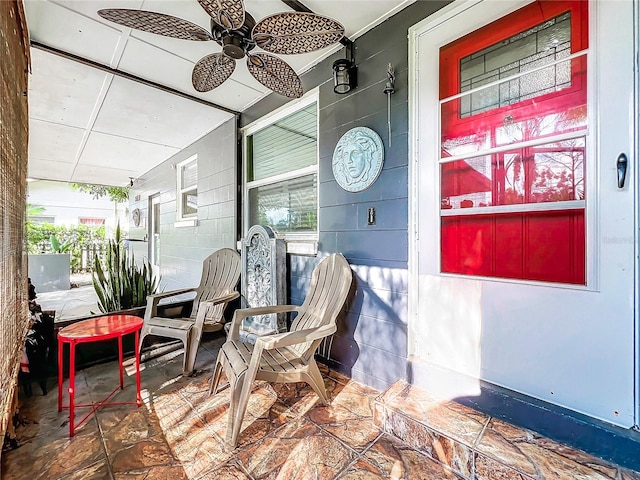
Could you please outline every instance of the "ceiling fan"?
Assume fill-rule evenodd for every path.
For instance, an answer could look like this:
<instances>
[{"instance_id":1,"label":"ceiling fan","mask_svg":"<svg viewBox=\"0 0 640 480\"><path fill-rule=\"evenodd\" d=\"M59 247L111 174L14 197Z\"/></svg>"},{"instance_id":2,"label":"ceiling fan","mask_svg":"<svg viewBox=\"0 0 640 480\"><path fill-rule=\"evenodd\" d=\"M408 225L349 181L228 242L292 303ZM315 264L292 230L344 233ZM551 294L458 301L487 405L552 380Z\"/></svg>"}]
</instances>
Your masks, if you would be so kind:
<instances>
[{"instance_id":1,"label":"ceiling fan","mask_svg":"<svg viewBox=\"0 0 640 480\"><path fill-rule=\"evenodd\" d=\"M299 77L290 65L278 57L265 53L251 51L256 47L275 54L298 54L310 52L326 47L341 40L344 35L344 27L334 19L313 13L301 12L287 12L270 15L258 22L246 11L242 0L197 0L211 18L211 32L189 21L170 15L149 11L129 9L103 9L96 12L103 18L127 27L165 36L194 41L214 41L222 46L222 52L207 55L197 62L192 73L192 85L198 92L207 92L221 85L234 72L236 61L246 56L247 68L254 78L266 87L286 97L297 98L303 95L303 88Z\"/></svg>"}]
</instances>

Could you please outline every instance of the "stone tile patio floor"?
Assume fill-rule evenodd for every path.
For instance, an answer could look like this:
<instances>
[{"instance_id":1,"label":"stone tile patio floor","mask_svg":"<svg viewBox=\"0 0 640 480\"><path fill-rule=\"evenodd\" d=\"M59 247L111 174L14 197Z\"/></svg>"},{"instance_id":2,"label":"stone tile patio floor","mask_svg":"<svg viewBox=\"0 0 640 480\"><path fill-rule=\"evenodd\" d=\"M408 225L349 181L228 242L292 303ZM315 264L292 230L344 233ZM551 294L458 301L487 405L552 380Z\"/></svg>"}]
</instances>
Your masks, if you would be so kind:
<instances>
[{"instance_id":1,"label":"stone tile patio floor","mask_svg":"<svg viewBox=\"0 0 640 480\"><path fill-rule=\"evenodd\" d=\"M143 407L118 406L102 408L77 430L76 437L68 438L68 412L57 413L57 395L50 379L51 392L43 397L34 385L35 396L21 401L20 418L23 424L17 429L19 448L2 453L1 470L3 480L105 479L123 480L162 479L286 479L407 479L581 479L640 480L640 475L489 417L448 400L437 399L400 381L382 393L323 367L323 373L332 406L322 407L314 393L304 384L274 385L258 383L251 396L237 449L228 452L223 446L228 410L228 389L208 397L209 379L222 337L206 339L199 350L195 377L181 377L181 349L145 363L142 375ZM81 370L76 382L78 403L101 400L117 383L117 368L113 362ZM130 401L136 397L132 375L125 382L125 389L116 395L116 401Z\"/></svg>"},{"instance_id":2,"label":"stone tile patio floor","mask_svg":"<svg viewBox=\"0 0 640 480\"><path fill-rule=\"evenodd\" d=\"M81 284L79 287L60 291L37 293L36 302L40 305L43 310L53 310L56 312L55 316L57 321L67 320L80 317L86 317L92 315L92 312L99 313L98 299L92 284Z\"/></svg>"}]
</instances>

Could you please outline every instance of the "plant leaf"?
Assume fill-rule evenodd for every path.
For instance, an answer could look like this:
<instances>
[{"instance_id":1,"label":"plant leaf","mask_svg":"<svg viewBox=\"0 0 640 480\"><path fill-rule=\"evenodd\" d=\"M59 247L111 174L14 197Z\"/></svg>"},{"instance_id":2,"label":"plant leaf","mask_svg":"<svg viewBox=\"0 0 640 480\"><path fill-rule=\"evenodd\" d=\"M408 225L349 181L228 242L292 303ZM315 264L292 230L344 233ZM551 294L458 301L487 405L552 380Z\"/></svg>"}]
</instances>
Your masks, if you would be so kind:
<instances>
[{"instance_id":1,"label":"plant leaf","mask_svg":"<svg viewBox=\"0 0 640 480\"><path fill-rule=\"evenodd\" d=\"M122 241L121 231L118 223L115 233L115 238L108 242L104 263L97 258L95 262L93 279L94 289L99 299L99 307L104 312L121 310L145 305L147 295L157 292L160 280L155 276L149 260L143 260L138 267L132 254L129 258L129 253Z\"/></svg>"}]
</instances>

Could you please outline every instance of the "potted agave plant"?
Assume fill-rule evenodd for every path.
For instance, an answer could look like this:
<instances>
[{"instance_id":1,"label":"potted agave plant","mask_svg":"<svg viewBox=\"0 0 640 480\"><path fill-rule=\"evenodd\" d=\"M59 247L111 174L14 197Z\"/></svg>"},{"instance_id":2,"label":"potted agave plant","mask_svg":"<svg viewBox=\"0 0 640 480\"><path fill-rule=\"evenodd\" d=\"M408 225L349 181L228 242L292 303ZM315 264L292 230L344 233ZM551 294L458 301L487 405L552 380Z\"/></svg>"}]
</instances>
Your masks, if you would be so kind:
<instances>
[{"instance_id":1,"label":"potted agave plant","mask_svg":"<svg viewBox=\"0 0 640 480\"><path fill-rule=\"evenodd\" d=\"M104 261L96 258L92 278L94 289L98 298L98 306L101 312L105 313L133 309L146 306L146 296L157 292L159 284L159 278L155 276L151 264L146 260L139 266L135 263L133 255L129 255L127 247L123 243L119 223L116 228L114 240L109 240Z\"/></svg>"}]
</instances>

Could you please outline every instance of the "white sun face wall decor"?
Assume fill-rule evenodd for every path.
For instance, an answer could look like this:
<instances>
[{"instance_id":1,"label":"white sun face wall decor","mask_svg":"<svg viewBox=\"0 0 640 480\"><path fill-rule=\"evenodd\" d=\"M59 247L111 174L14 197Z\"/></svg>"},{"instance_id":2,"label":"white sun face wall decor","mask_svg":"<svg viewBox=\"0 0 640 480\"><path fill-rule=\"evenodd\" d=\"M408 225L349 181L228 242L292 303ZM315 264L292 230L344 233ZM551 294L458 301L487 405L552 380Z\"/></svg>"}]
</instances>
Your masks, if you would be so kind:
<instances>
[{"instance_id":1,"label":"white sun face wall decor","mask_svg":"<svg viewBox=\"0 0 640 480\"><path fill-rule=\"evenodd\" d=\"M339 185L345 190L351 192L359 192L368 188L376 181L382 170L384 158L384 149L382 141L379 135L371 129L366 127L355 127L344 134L338 142L333 153L332 164L333 175Z\"/></svg>"}]
</instances>

